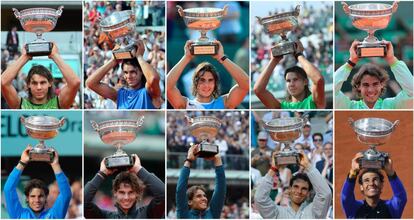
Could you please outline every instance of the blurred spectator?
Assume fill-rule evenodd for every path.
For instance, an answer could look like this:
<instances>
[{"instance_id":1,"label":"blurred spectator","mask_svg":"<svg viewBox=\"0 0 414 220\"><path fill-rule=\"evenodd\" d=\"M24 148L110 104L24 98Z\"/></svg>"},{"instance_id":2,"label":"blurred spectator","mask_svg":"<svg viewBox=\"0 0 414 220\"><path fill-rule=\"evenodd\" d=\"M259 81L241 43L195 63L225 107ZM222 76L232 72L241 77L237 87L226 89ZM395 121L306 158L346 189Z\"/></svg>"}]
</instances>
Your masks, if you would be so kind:
<instances>
[{"instance_id":1,"label":"blurred spectator","mask_svg":"<svg viewBox=\"0 0 414 220\"><path fill-rule=\"evenodd\" d=\"M270 167L272 151L267 145L268 134L264 131L260 131L257 136L258 142L258 147L253 150L251 154L252 157L251 161L252 167L253 167L259 170L262 176L266 174Z\"/></svg>"},{"instance_id":2,"label":"blurred spectator","mask_svg":"<svg viewBox=\"0 0 414 220\"><path fill-rule=\"evenodd\" d=\"M10 54L10 56L13 56L18 53L19 39L19 37L17 33L17 28L16 26L12 26L12 29L7 33L6 42L6 47Z\"/></svg>"}]
</instances>

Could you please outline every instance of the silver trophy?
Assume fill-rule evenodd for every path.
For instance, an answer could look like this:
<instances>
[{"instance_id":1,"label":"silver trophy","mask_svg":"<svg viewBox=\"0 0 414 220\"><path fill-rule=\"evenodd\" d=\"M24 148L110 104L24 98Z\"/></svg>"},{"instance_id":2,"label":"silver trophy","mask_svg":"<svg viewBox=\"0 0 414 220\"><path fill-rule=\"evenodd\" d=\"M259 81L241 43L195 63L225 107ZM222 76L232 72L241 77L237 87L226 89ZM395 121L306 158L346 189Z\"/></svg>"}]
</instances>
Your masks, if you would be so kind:
<instances>
[{"instance_id":1,"label":"silver trophy","mask_svg":"<svg viewBox=\"0 0 414 220\"><path fill-rule=\"evenodd\" d=\"M300 156L298 152L293 148L290 145L293 141L299 138L302 132L303 127L307 120L303 118L291 117L288 118L281 118L273 119L270 121L265 123L264 126L265 129L269 134L272 140L283 143L284 148L276 154L275 162L277 166L281 165L300 164Z\"/></svg>"},{"instance_id":2,"label":"silver trophy","mask_svg":"<svg viewBox=\"0 0 414 220\"><path fill-rule=\"evenodd\" d=\"M357 46L357 53L359 57L382 57L386 56L386 45L377 39L374 34L378 30L385 29L388 25L393 13L395 13L398 7L397 2L394 2L393 5L381 3L366 3L356 4L348 6L345 2L342 2L343 7L345 12L352 20L353 26L361 30L368 32L368 36Z\"/></svg>"},{"instance_id":3,"label":"silver trophy","mask_svg":"<svg viewBox=\"0 0 414 220\"><path fill-rule=\"evenodd\" d=\"M21 115L20 120L24 126L28 135L33 138L39 140L39 142L33 149L29 151L29 155L30 161L40 161L51 162L54 160L55 150L46 146L44 142L46 140L54 138L59 134L58 129L63 126L65 122L65 118L58 119L54 117L46 116L31 116L26 118Z\"/></svg>"},{"instance_id":4,"label":"silver trophy","mask_svg":"<svg viewBox=\"0 0 414 220\"><path fill-rule=\"evenodd\" d=\"M219 149L218 145L213 144L209 142L218 134L218 130L221 126L221 121L215 117L209 116L201 116L193 118L186 116L189 123L190 124L189 129L192 135L198 138L201 142L196 150L195 155L199 157L206 158L211 157L219 153Z\"/></svg>"},{"instance_id":5,"label":"silver trophy","mask_svg":"<svg viewBox=\"0 0 414 220\"><path fill-rule=\"evenodd\" d=\"M261 18L261 17L256 16L257 20L258 20L259 24L263 25L265 32L272 37L272 36L276 34L280 35L282 40L274 45L271 49L273 56L282 56L288 54L293 54L295 51L295 42L288 41L286 34L294 29L298 26L298 17L300 13L300 5L297 5L294 11L280 13L270 16Z\"/></svg>"},{"instance_id":6,"label":"silver trophy","mask_svg":"<svg viewBox=\"0 0 414 220\"><path fill-rule=\"evenodd\" d=\"M107 35L110 40L114 41L117 45L112 51L113 55L117 60L122 59L130 59L135 57L137 47L136 46L136 42L133 37L136 28L135 15L132 10L126 10L124 11L118 11L114 12L109 16L105 18L100 21L99 25L103 33Z\"/></svg>"},{"instance_id":7,"label":"silver trophy","mask_svg":"<svg viewBox=\"0 0 414 220\"><path fill-rule=\"evenodd\" d=\"M53 43L45 40L41 37L43 33L52 31L55 27L58 19L62 13L63 6L59 6L58 10L50 8L31 8L19 11L15 8L12 9L16 18L20 20L21 25L25 31L35 33L38 38L34 41L26 44L25 47L27 54L34 56L42 56L49 55L51 52L53 47Z\"/></svg>"},{"instance_id":8,"label":"silver trophy","mask_svg":"<svg viewBox=\"0 0 414 220\"><path fill-rule=\"evenodd\" d=\"M359 141L364 144L368 145L370 149L363 152L363 157L359 161L360 167L364 168L383 169L384 165L388 158L388 153L384 152L377 151L376 147L385 144L390 138L391 134L399 123L398 119L393 123L387 120L380 118L363 118L356 121L349 117L349 122L351 126L355 132Z\"/></svg>"},{"instance_id":9,"label":"silver trophy","mask_svg":"<svg viewBox=\"0 0 414 220\"><path fill-rule=\"evenodd\" d=\"M144 116L141 116L136 120L121 119L117 120L109 120L98 123L94 121L90 121L91 124L95 131L99 133L101 140L105 143L114 146L117 150L115 154L105 157L105 165L108 169L121 168L127 168L133 166L135 161L133 157L122 150L123 146L132 142L136 139L136 132L142 127L144 120Z\"/></svg>"},{"instance_id":10,"label":"silver trophy","mask_svg":"<svg viewBox=\"0 0 414 220\"><path fill-rule=\"evenodd\" d=\"M207 36L208 31L216 29L221 25L221 21L224 16L226 16L228 7L226 4L223 9L219 8L210 8L208 7L183 9L181 6L177 5L179 15L183 18L186 25L189 29L194 30L200 31L201 37L195 41L190 47L190 51L192 55L213 55L217 54L218 48L218 44L210 40Z\"/></svg>"}]
</instances>

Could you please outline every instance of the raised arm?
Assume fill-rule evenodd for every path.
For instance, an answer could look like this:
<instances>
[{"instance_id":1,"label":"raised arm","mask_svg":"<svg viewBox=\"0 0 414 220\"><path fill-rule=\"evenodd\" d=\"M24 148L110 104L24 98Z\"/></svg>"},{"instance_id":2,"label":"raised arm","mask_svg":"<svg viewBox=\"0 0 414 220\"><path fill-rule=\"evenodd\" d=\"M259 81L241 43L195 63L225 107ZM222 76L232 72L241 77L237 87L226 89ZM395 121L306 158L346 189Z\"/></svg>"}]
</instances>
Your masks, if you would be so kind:
<instances>
[{"instance_id":1,"label":"raised arm","mask_svg":"<svg viewBox=\"0 0 414 220\"><path fill-rule=\"evenodd\" d=\"M106 168L104 160L104 158L101 162L100 167L100 171L96 174L92 180L85 184L84 195L84 216L87 218L106 218L105 212L107 211L101 209L93 202L94 198L94 197L100 186L107 177L117 170L110 170Z\"/></svg>"},{"instance_id":2,"label":"raised arm","mask_svg":"<svg viewBox=\"0 0 414 220\"><path fill-rule=\"evenodd\" d=\"M359 152L355 156L352 160L351 168L349 173L346 179L341 192L341 203L344 211L347 218L355 218L356 213L358 208L362 205L362 202L355 199L354 191L356 179L360 170L358 160L359 158L363 157L363 154Z\"/></svg>"},{"instance_id":3,"label":"raised arm","mask_svg":"<svg viewBox=\"0 0 414 220\"><path fill-rule=\"evenodd\" d=\"M29 146L22 152L21 158L20 156L20 161L10 174L8 177L4 186L4 193L7 211L9 215L9 217L14 219L19 218L20 218L20 214L22 213L23 209L22 205L20 204L17 192L17 185L19 184L20 178L21 175L25 167L29 162L29 151L33 148Z\"/></svg>"},{"instance_id":4,"label":"raised arm","mask_svg":"<svg viewBox=\"0 0 414 220\"><path fill-rule=\"evenodd\" d=\"M323 77L319 70L310 62L305 58L302 52L303 52L303 46L300 41L296 41L296 49L297 59L306 73L308 77L312 82L312 88L311 88L313 99L318 109L324 109L326 105L325 96L325 82Z\"/></svg>"},{"instance_id":5,"label":"raised arm","mask_svg":"<svg viewBox=\"0 0 414 220\"><path fill-rule=\"evenodd\" d=\"M55 156L53 161L51 164L53 171L54 171L57 182L59 189L59 194L55 201L52 208L51 207L51 212L54 213L54 217L62 219L65 218L68 209L72 194L70 186L68 179L63 172L60 166L59 161L59 157L57 151L53 151L55 152Z\"/></svg>"},{"instance_id":6,"label":"raised arm","mask_svg":"<svg viewBox=\"0 0 414 220\"><path fill-rule=\"evenodd\" d=\"M213 218L215 218L219 219L223 208L226 194L226 187L225 172L222 163L220 154L216 154L216 156L214 156L214 161L216 177L215 178L215 186L213 194L210 203L210 208Z\"/></svg>"},{"instance_id":7,"label":"raised arm","mask_svg":"<svg viewBox=\"0 0 414 220\"><path fill-rule=\"evenodd\" d=\"M160 77L157 71L147 62L143 59L143 55L145 51L145 47L142 41L138 41L137 44L137 48L136 57L141 68L144 76L146 80L146 82L145 86L151 97L154 100L160 99L161 95L161 90L159 85L160 79Z\"/></svg>"},{"instance_id":8,"label":"raised arm","mask_svg":"<svg viewBox=\"0 0 414 220\"><path fill-rule=\"evenodd\" d=\"M246 95L249 91L249 78L247 74L243 69L233 62L228 58L221 60L224 56L224 49L220 41L215 41L219 46L217 54L213 56L216 60L222 64L236 82L236 84L230 89L229 93L224 95L224 104L227 109L233 109L237 107L243 100Z\"/></svg>"},{"instance_id":9,"label":"raised arm","mask_svg":"<svg viewBox=\"0 0 414 220\"><path fill-rule=\"evenodd\" d=\"M81 83L79 78L70 66L64 62L58 51L57 45L54 42L51 54L50 53L49 58L53 60L56 64L61 72L66 82L66 84L62 89L59 95L59 104L60 108L65 109L66 109L70 108L73 103Z\"/></svg>"},{"instance_id":10,"label":"raised arm","mask_svg":"<svg viewBox=\"0 0 414 220\"><path fill-rule=\"evenodd\" d=\"M2 94L10 109L20 109L21 97L18 96L18 93L12 84L13 81L17 76L22 67L30 60L33 58L27 54L25 48L24 46L22 49L22 55L14 62L10 65L8 67L2 74L1 79L1 88Z\"/></svg>"},{"instance_id":11,"label":"raised arm","mask_svg":"<svg viewBox=\"0 0 414 220\"><path fill-rule=\"evenodd\" d=\"M86 86L98 94L105 98L112 99L115 103L117 100L117 93L116 89L113 88L106 84L102 83L101 82L101 81L108 72L117 65L117 62L115 58L112 58L112 59L96 70L96 72L89 76L87 80L86 81Z\"/></svg>"},{"instance_id":12,"label":"raised arm","mask_svg":"<svg viewBox=\"0 0 414 220\"><path fill-rule=\"evenodd\" d=\"M269 54L271 58L269 62L266 66L263 71L260 75L255 84L253 90L258 98L259 98L266 108L273 109L280 109L281 107L280 101L275 98L271 92L266 89L267 86L269 82L269 80L272 75L274 69L283 57L284 56L274 57L271 50L269 50Z\"/></svg>"},{"instance_id":13,"label":"raised arm","mask_svg":"<svg viewBox=\"0 0 414 220\"><path fill-rule=\"evenodd\" d=\"M384 166L384 171L385 171L390 183L392 189L393 195L391 199L386 202L389 203L390 211L393 218L401 218L402 215L406 204L407 202L407 194L405 189L402 183L398 177L393 167L393 164L391 158L390 159L389 157Z\"/></svg>"},{"instance_id":14,"label":"raised arm","mask_svg":"<svg viewBox=\"0 0 414 220\"><path fill-rule=\"evenodd\" d=\"M188 204L188 199L186 193L188 186L188 180L190 173L191 161L195 161L197 158L194 154L194 152L196 145L192 145L188 150L187 159L184 163L184 165L181 170L179 176L176 189L176 208L177 218L180 219L184 219L188 218L189 211Z\"/></svg>"},{"instance_id":15,"label":"raised arm","mask_svg":"<svg viewBox=\"0 0 414 220\"><path fill-rule=\"evenodd\" d=\"M153 196L153 198L147 207L147 218L156 218L161 219L165 214L165 195L164 184L157 176L152 173L149 173L145 168L141 166L141 163L138 155L134 154L133 155L135 159L135 163L133 167L129 171L137 175L139 179L143 181L147 189Z\"/></svg>"},{"instance_id":16,"label":"raised arm","mask_svg":"<svg viewBox=\"0 0 414 220\"><path fill-rule=\"evenodd\" d=\"M353 67L353 66L348 63L350 62L348 62L343 65L336 70L334 74L335 75L334 80L335 102L335 107L341 109L351 108L351 101L349 97L342 93L341 89L344 82L346 81L350 74ZM354 64L356 65L358 63L359 59L356 51L357 47L360 42L358 41L353 41L353 42L349 50L350 56L349 61Z\"/></svg>"},{"instance_id":17,"label":"raised arm","mask_svg":"<svg viewBox=\"0 0 414 220\"><path fill-rule=\"evenodd\" d=\"M183 96L182 95L177 87L177 83L186 66L190 63L193 58L193 55L191 55L190 50L190 46L192 42L193 41L187 41L184 47L184 55L180 60L170 71L167 75L167 98L171 105L176 109L185 109L187 104L187 98Z\"/></svg>"}]
</instances>

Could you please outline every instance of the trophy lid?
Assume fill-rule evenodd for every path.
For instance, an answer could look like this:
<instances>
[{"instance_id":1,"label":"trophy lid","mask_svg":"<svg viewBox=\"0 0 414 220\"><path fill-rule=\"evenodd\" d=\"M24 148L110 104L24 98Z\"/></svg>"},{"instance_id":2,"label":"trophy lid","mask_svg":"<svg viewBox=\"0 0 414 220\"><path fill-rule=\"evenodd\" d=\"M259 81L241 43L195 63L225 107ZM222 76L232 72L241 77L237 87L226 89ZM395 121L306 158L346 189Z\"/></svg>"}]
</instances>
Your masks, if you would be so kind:
<instances>
[{"instance_id":1,"label":"trophy lid","mask_svg":"<svg viewBox=\"0 0 414 220\"><path fill-rule=\"evenodd\" d=\"M221 121L215 117L211 116L199 116L194 118L189 119L189 123L191 124L189 128L191 134L196 137L203 139L210 139L218 134L218 130L221 126Z\"/></svg>"},{"instance_id":2,"label":"trophy lid","mask_svg":"<svg viewBox=\"0 0 414 220\"><path fill-rule=\"evenodd\" d=\"M256 16L256 17L259 23L264 26L264 29L266 33L271 35L276 34L281 34L286 32L292 30L298 26L298 17L300 13L300 5L297 5L294 11L279 13L261 18L262 17Z\"/></svg>"},{"instance_id":3,"label":"trophy lid","mask_svg":"<svg viewBox=\"0 0 414 220\"><path fill-rule=\"evenodd\" d=\"M185 23L189 29L204 31L213 30L219 27L221 23L221 20L227 13L228 6L226 5L222 8L202 7L183 9L181 6L177 5L179 15L184 19Z\"/></svg>"},{"instance_id":4,"label":"trophy lid","mask_svg":"<svg viewBox=\"0 0 414 220\"><path fill-rule=\"evenodd\" d=\"M26 128L29 129L37 131L49 131L56 130L61 127L65 123L65 119L64 118L60 119L60 120L54 117L48 116L30 116L26 118L25 119L22 115L21 120L21 121Z\"/></svg>"},{"instance_id":5,"label":"trophy lid","mask_svg":"<svg viewBox=\"0 0 414 220\"><path fill-rule=\"evenodd\" d=\"M288 117L286 118L280 118L272 119L272 120L265 123L265 129L269 131L274 131L278 132L294 130L300 129L305 125L305 121L303 118L293 117Z\"/></svg>"},{"instance_id":6,"label":"trophy lid","mask_svg":"<svg viewBox=\"0 0 414 220\"><path fill-rule=\"evenodd\" d=\"M367 136L383 136L392 133L399 122L398 120L393 123L385 119L381 118L363 118L356 121L351 120L350 118L350 123L356 133L359 134Z\"/></svg>"},{"instance_id":7,"label":"trophy lid","mask_svg":"<svg viewBox=\"0 0 414 220\"><path fill-rule=\"evenodd\" d=\"M25 31L39 33L48 32L54 29L56 25L58 19L62 13L63 6L60 6L57 10L52 8L44 8L42 7L25 9L20 11L14 8L13 9L15 16L19 19L22 26Z\"/></svg>"}]
</instances>

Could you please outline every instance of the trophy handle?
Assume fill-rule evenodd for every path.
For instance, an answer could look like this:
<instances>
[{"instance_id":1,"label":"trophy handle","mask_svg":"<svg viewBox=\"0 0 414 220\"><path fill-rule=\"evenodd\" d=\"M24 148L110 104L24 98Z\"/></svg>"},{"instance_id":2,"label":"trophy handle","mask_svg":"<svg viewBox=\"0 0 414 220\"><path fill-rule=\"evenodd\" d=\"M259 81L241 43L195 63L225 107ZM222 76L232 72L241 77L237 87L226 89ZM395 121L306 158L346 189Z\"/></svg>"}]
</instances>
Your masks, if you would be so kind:
<instances>
[{"instance_id":1,"label":"trophy handle","mask_svg":"<svg viewBox=\"0 0 414 220\"><path fill-rule=\"evenodd\" d=\"M392 128L393 132L397 126L398 126L400 121L398 120L396 120L393 124Z\"/></svg>"},{"instance_id":2,"label":"trophy handle","mask_svg":"<svg viewBox=\"0 0 414 220\"><path fill-rule=\"evenodd\" d=\"M62 5L63 6L59 6L57 11L56 12L57 17L60 17L63 11L64 6Z\"/></svg>"},{"instance_id":3,"label":"trophy handle","mask_svg":"<svg viewBox=\"0 0 414 220\"><path fill-rule=\"evenodd\" d=\"M305 125L308 121L309 123L309 114L306 113L304 114L300 117L303 121L303 125Z\"/></svg>"},{"instance_id":4,"label":"trophy handle","mask_svg":"<svg viewBox=\"0 0 414 220\"><path fill-rule=\"evenodd\" d=\"M178 10L179 15L182 17L184 17L184 10L180 5L176 5L176 7Z\"/></svg>"},{"instance_id":5,"label":"trophy handle","mask_svg":"<svg viewBox=\"0 0 414 220\"><path fill-rule=\"evenodd\" d=\"M295 16L299 16L300 12L300 5L297 5L295 8L295 13L294 14Z\"/></svg>"},{"instance_id":6,"label":"trophy handle","mask_svg":"<svg viewBox=\"0 0 414 220\"><path fill-rule=\"evenodd\" d=\"M262 18L258 16L255 16L259 23L259 24L263 25L262 22Z\"/></svg>"},{"instance_id":7,"label":"trophy handle","mask_svg":"<svg viewBox=\"0 0 414 220\"><path fill-rule=\"evenodd\" d=\"M223 16L226 16L228 11L228 5L226 4L223 8Z\"/></svg>"},{"instance_id":8,"label":"trophy handle","mask_svg":"<svg viewBox=\"0 0 414 220\"><path fill-rule=\"evenodd\" d=\"M392 5L392 12L395 13L397 11L398 7L398 5L399 1L394 1Z\"/></svg>"},{"instance_id":9,"label":"trophy handle","mask_svg":"<svg viewBox=\"0 0 414 220\"><path fill-rule=\"evenodd\" d=\"M191 124L189 125L193 124L194 120L194 119L187 115L185 115L185 117L187 121L187 123Z\"/></svg>"},{"instance_id":10,"label":"trophy handle","mask_svg":"<svg viewBox=\"0 0 414 220\"><path fill-rule=\"evenodd\" d=\"M98 123L92 120L90 122L95 131L99 132L100 129Z\"/></svg>"},{"instance_id":11,"label":"trophy handle","mask_svg":"<svg viewBox=\"0 0 414 220\"><path fill-rule=\"evenodd\" d=\"M143 115L141 116L140 117L137 121L136 123L137 127L141 127L143 125L144 121L144 116Z\"/></svg>"},{"instance_id":12,"label":"trophy handle","mask_svg":"<svg viewBox=\"0 0 414 220\"><path fill-rule=\"evenodd\" d=\"M16 18L19 19L20 19L21 15L20 17L20 13L16 8L12 8L13 11Z\"/></svg>"},{"instance_id":13,"label":"trophy handle","mask_svg":"<svg viewBox=\"0 0 414 220\"><path fill-rule=\"evenodd\" d=\"M343 8L344 12L349 15L350 13L349 5L346 3L342 1L341 3Z\"/></svg>"},{"instance_id":14,"label":"trophy handle","mask_svg":"<svg viewBox=\"0 0 414 220\"><path fill-rule=\"evenodd\" d=\"M25 119L24 115L23 117L22 115L20 118L21 123L24 125L26 124Z\"/></svg>"},{"instance_id":15,"label":"trophy handle","mask_svg":"<svg viewBox=\"0 0 414 220\"><path fill-rule=\"evenodd\" d=\"M353 126L354 122L354 120L350 117L349 119L348 117L348 122L351 127L354 128L354 124Z\"/></svg>"},{"instance_id":16,"label":"trophy handle","mask_svg":"<svg viewBox=\"0 0 414 220\"><path fill-rule=\"evenodd\" d=\"M65 124L66 120L65 117L62 117L59 121L59 127L61 127Z\"/></svg>"}]
</instances>

